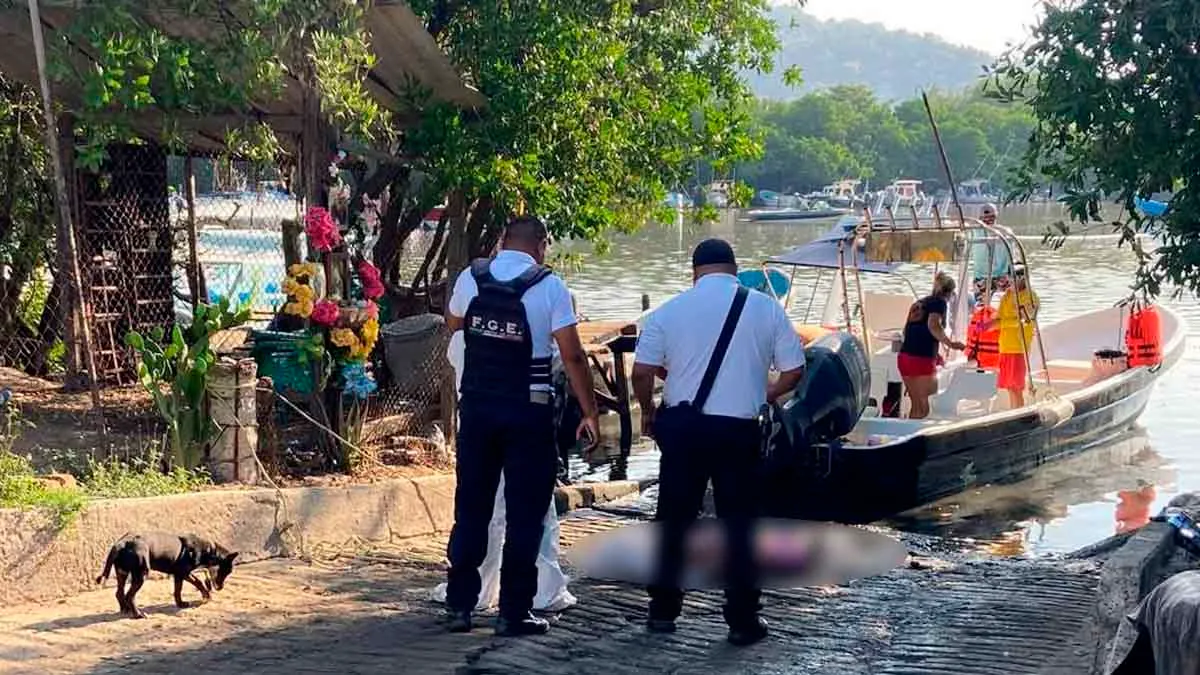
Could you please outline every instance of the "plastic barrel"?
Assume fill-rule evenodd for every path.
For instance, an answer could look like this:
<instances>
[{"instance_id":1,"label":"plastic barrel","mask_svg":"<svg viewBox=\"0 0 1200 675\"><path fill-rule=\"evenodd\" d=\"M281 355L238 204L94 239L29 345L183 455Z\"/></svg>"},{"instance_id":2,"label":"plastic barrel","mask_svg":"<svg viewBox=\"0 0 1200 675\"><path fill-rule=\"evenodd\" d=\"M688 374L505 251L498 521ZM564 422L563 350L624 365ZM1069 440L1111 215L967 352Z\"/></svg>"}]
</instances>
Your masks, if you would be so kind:
<instances>
[{"instance_id":1,"label":"plastic barrel","mask_svg":"<svg viewBox=\"0 0 1200 675\"><path fill-rule=\"evenodd\" d=\"M440 386L440 382L431 384L428 379L441 369L430 369L430 363L435 351L442 347L445 321L439 314L420 314L383 325L380 330L380 338L383 343L386 363L397 388L406 393L433 386Z\"/></svg>"}]
</instances>

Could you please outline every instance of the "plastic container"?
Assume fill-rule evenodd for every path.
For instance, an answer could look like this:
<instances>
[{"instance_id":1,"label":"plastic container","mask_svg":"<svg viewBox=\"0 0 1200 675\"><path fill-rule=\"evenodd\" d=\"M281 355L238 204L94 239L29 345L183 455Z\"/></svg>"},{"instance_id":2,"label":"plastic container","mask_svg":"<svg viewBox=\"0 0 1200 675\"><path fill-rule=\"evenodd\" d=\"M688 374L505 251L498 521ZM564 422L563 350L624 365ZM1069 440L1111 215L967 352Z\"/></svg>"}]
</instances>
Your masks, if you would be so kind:
<instances>
[{"instance_id":1,"label":"plastic container","mask_svg":"<svg viewBox=\"0 0 1200 675\"><path fill-rule=\"evenodd\" d=\"M311 336L307 331L288 332L268 331L251 331L254 342L251 353L258 366L258 376L271 378L276 391L283 394L308 395L312 393L315 385L315 369L317 365L311 361L307 364L300 362L299 344Z\"/></svg>"},{"instance_id":2,"label":"plastic container","mask_svg":"<svg viewBox=\"0 0 1200 675\"><path fill-rule=\"evenodd\" d=\"M428 388L430 376L440 372L440 368L430 369L431 360L444 343L445 319L439 314L419 314L380 327L380 339L383 343L386 364L396 386L402 392L411 392L423 387Z\"/></svg>"}]
</instances>

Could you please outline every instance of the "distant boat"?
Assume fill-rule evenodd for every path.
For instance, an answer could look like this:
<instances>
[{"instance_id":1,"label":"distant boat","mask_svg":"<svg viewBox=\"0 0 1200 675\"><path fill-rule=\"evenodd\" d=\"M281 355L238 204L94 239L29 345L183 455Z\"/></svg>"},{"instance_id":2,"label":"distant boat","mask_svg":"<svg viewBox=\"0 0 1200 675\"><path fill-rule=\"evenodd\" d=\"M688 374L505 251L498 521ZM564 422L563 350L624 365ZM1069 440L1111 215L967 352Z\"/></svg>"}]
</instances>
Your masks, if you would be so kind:
<instances>
[{"instance_id":1,"label":"distant boat","mask_svg":"<svg viewBox=\"0 0 1200 675\"><path fill-rule=\"evenodd\" d=\"M731 202L731 194L734 182L727 180L715 181L708 186L706 190L706 203L716 208L728 208Z\"/></svg>"},{"instance_id":2,"label":"distant boat","mask_svg":"<svg viewBox=\"0 0 1200 675\"><path fill-rule=\"evenodd\" d=\"M759 205L767 208L795 208L799 206L801 201L800 197L796 195L783 194L768 190L761 190L757 195L757 200Z\"/></svg>"},{"instance_id":3,"label":"distant boat","mask_svg":"<svg viewBox=\"0 0 1200 675\"><path fill-rule=\"evenodd\" d=\"M925 204L928 200L927 196L920 190L923 181L904 179L895 181L884 189L881 197L884 205L889 206L894 210L904 207L919 207Z\"/></svg>"},{"instance_id":4,"label":"distant boat","mask_svg":"<svg viewBox=\"0 0 1200 675\"><path fill-rule=\"evenodd\" d=\"M826 186L820 191L806 195L806 199L823 201L833 207L846 209L854 208L865 203L864 197L857 192L862 181L850 179L843 179Z\"/></svg>"},{"instance_id":5,"label":"distant boat","mask_svg":"<svg viewBox=\"0 0 1200 675\"><path fill-rule=\"evenodd\" d=\"M959 204L979 204L996 203L1001 199L989 190L989 182L985 180L970 180L959 184L958 197Z\"/></svg>"},{"instance_id":6,"label":"distant boat","mask_svg":"<svg viewBox=\"0 0 1200 675\"><path fill-rule=\"evenodd\" d=\"M752 221L792 221L822 219L839 217L848 213L848 209L831 208L826 202L811 202L807 200L801 200L800 206L795 208L767 209L758 209L749 211L746 215Z\"/></svg>"},{"instance_id":7,"label":"distant boat","mask_svg":"<svg viewBox=\"0 0 1200 675\"><path fill-rule=\"evenodd\" d=\"M672 192L665 197L664 204L669 207L676 209L688 209L694 206L692 199L684 193Z\"/></svg>"}]
</instances>

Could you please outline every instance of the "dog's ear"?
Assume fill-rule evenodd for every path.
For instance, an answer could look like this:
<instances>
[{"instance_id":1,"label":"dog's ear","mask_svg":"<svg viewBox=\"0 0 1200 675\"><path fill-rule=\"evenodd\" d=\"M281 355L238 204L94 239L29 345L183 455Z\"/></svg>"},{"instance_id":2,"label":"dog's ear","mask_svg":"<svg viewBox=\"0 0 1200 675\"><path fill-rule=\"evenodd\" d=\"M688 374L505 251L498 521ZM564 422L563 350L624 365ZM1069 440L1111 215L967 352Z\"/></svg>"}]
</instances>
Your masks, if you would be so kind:
<instances>
[{"instance_id":1,"label":"dog's ear","mask_svg":"<svg viewBox=\"0 0 1200 675\"><path fill-rule=\"evenodd\" d=\"M240 552L235 551L230 553L226 556L227 562L233 563L238 556Z\"/></svg>"}]
</instances>

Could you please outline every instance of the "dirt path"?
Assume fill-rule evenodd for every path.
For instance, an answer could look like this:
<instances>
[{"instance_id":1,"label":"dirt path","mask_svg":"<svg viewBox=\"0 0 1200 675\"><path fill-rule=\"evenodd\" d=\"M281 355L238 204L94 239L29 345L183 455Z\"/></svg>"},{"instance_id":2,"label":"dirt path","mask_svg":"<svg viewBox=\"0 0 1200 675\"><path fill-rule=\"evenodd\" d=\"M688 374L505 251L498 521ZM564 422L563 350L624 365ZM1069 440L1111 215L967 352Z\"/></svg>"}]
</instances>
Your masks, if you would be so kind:
<instances>
[{"instance_id":1,"label":"dirt path","mask_svg":"<svg viewBox=\"0 0 1200 675\"><path fill-rule=\"evenodd\" d=\"M766 642L741 651L724 644L719 593L690 594L679 633L664 638L643 631L645 596L640 588L592 582L573 583L581 604L563 615L549 635L535 639L499 640L485 626L469 635L449 635L438 626L439 609L427 600L429 590L443 578L439 562L445 540L414 541L405 551L363 552L340 569L284 559L240 566L216 601L196 609L174 610L167 580L154 580L145 586L143 607L152 615L142 622L118 618L112 586L50 605L6 608L0 619L0 673L248 673L271 675L297 673L604 673L674 672L863 675L923 673L1011 675L1052 672L1061 675L1085 672L1091 656L1075 652L1095 599L1097 576L1094 566L1032 561L961 561L936 571L905 569L842 587L769 591L763 601L774 632ZM621 521L572 518L564 523L564 540L613 526Z\"/></svg>"}]
</instances>

